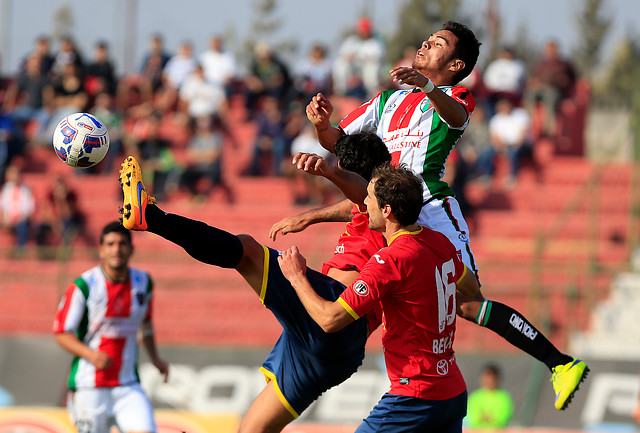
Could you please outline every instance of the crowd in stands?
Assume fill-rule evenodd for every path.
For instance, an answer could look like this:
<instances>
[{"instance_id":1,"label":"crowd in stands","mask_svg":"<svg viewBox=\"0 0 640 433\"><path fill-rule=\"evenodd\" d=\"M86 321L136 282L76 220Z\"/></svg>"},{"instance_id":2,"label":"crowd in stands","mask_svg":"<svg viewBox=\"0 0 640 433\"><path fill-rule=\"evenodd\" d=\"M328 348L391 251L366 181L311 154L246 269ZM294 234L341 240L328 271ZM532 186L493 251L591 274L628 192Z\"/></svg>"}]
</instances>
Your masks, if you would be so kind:
<instances>
[{"instance_id":1,"label":"crowd in stands","mask_svg":"<svg viewBox=\"0 0 640 433\"><path fill-rule=\"evenodd\" d=\"M91 58L85 58L71 37L62 38L56 51L47 37L38 37L31 52L27 53L15 74L3 80L0 116L0 175L4 182L2 194L2 225L15 230L18 250L26 244L27 226L34 206L26 185L20 183L21 157L33 147L49 145L54 127L62 117L75 112L92 112L107 124L111 138L110 152L101 164L85 171L90 175L111 174L125 153L138 156L153 194L167 200L178 190L197 200L204 200L218 190L227 204L236 200L224 163L225 152L246 146L251 149L239 176L284 176L290 181L295 203L319 205L335 199L338 193L322 179L302 176L289 166L290 156L297 151L323 153L303 110L313 94L320 92L360 103L392 85L387 74L388 65L410 65L417 47L407 47L402 58L390 62L386 57L386 45L368 18L362 17L332 57L326 45L316 43L293 64L287 64L267 42L257 42L244 67L218 34L211 37L205 52L194 53L192 41L181 41L175 53L166 48L161 34L152 35L138 72L118 77L107 42L96 41ZM510 165L507 188L516 184L520 159L531 155L531 147L538 137L555 134L555 114L562 99L570 96L577 77L571 64L560 56L556 42L549 42L539 63L530 73L513 50L505 46L483 72L478 68L462 83L471 89L477 101L476 113L451 160L447 178L462 197L466 181L476 178L490 186L494 176L496 159L503 155ZM49 244L54 233L62 244L69 244L70 234L83 234L81 212L57 210L66 214L57 224L47 220L39 223L38 243ZM252 143L239 143L236 130L249 122L256 130ZM231 118L231 102L239 100L245 114L243 119ZM20 195L20 206L6 204ZM535 115L544 119L534 131ZM336 121L344 114L336 107ZM73 197L66 199L73 206Z\"/></svg>"}]
</instances>

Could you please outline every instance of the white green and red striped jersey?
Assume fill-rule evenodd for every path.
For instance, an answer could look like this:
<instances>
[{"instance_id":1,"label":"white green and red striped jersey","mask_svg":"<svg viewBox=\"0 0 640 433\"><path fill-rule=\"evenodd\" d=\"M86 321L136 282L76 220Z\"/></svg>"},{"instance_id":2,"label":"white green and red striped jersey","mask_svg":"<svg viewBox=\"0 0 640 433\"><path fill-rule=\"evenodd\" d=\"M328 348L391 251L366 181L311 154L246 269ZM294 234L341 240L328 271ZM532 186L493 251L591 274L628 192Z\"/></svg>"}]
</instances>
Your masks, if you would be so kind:
<instances>
[{"instance_id":1,"label":"white green and red striped jersey","mask_svg":"<svg viewBox=\"0 0 640 433\"><path fill-rule=\"evenodd\" d=\"M137 335L143 321L152 319L152 281L146 272L133 268L129 268L129 280L124 282L114 282L107 279L100 265L85 272L68 287L58 307L53 327L53 333L71 332L92 349L107 353L111 359L111 364L105 370L96 370L92 363L86 359L75 356L73 360L68 383L69 389L108 387L112 387L140 382L137 371L138 345Z\"/></svg>"},{"instance_id":2,"label":"white green and red striped jersey","mask_svg":"<svg viewBox=\"0 0 640 433\"><path fill-rule=\"evenodd\" d=\"M405 164L423 179L425 185L424 196L425 201L446 196L452 196L453 192L445 182L441 180L445 170L445 164L453 148L467 126L475 107L475 101L470 91L464 86L444 86L438 88L465 106L467 113L467 120L463 126L458 128L451 127L437 113L424 92L417 90L389 90L381 92L375 97L344 117L339 124L347 135L363 131L375 132L386 144L391 154L394 165Z\"/></svg>"}]
</instances>

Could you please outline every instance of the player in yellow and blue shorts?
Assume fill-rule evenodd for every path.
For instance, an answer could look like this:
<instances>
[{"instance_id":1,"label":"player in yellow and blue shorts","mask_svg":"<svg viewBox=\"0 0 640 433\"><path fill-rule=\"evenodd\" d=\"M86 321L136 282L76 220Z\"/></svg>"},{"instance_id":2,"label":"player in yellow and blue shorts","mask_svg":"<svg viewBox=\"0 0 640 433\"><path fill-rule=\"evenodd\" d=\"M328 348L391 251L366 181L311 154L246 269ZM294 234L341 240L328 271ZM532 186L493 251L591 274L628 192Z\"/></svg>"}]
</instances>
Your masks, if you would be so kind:
<instances>
[{"instance_id":1,"label":"player in yellow and blue shorts","mask_svg":"<svg viewBox=\"0 0 640 433\"><path fill-rule=\"evenodd\" d=\"M254 401L241 422L240 431L279 431L296 418L325 391L347 379L361 364L364 357L364 349L370 326L372 330L380 321L379 310L353 323L338 333L326 334L307 314L290 284L283 276L277 261L279 252L261 245L249 235L234 235L199 221L164 212L155 205L155 199L149 196L142 182L141 170L135 158L129 156L123 164L120 175L124 196L122 224L128 229L150 231L182 247L189 255L204 263L237 270L284 327L283 332L261 368L269 382ZM345 289L343 283L308 268L308 275L318 294L325 299L335 301Z\"/></svg>"}]
</instances>

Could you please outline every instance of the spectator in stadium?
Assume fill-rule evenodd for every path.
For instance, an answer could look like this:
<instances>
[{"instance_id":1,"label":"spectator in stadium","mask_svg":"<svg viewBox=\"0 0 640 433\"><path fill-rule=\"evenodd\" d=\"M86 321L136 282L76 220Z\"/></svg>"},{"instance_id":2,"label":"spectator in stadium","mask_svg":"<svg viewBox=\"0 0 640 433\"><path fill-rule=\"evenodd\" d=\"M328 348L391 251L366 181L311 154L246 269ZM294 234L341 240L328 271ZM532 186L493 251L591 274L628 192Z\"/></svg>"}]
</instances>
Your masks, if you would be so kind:
<instances>
[{"instance_id":1,"label":"spectator in stadium","mask_svg":"<svg viewBox=\"0 0 640 433\"><path fill-rule=\"evenodd\" d=\"M94 105L89 111L99 118L106 126L109 133L110 143L109 150L102 163L95 166L95 170L104 173L110 173L115 160L122 154L124 133L123 126L123 117L119 110L116 109L114 97L112 94L103 91L96 95Z\"/></svg>"},{"instance_id":2,"label":"spectator in stadium","mask_svg":"<svg viewBox=\"0 0 640 433\"><path fill-rule=\"evenodd\" d=\"M347 37L342 43L333 64L333 89L336 94L356 97L361 99L372 97L380 90L381 80L381 68L385 59L386 49L384 42L373 30L371 19L363 15L357 22L354 34Z\"/></svg>"},{"instance_id":3,"label":"spectator in stadium","mask_svg":"<svg viewBox=\"0 0 640 433\"><path fill-rule=\"evenodd\" d=\"M29 239L29 230L31 222L35 209L35 200L31 189L27 184L23 182L22 169L17 163L13 163L6 170L5 177L5 181L0 192L0 208L2 215L1 226L11 231L15 238L15 247L12 254L17 258L23 256L26 251L26 246Z\"/></svg>"},{"instance_id":4,"label":"spectator in stadium","mask_svg":"<svg viewBox=\"0 0 640 433\"><path fill-rule=\"evenodd\" d=\"M187 153L186 166L182 175L182 183L194 198L200 201L207 197L216 189L222 190L227 203L234 203L233 191L225 179L223 171L223 147L226 133L218 117L204 115L193 118L193 133L189 140L187 147ZM204 189L201 184L203 180L206 184Z\"/></svg>"},{"instance_id":5,"label":"spectator in stadium","mask_svg":"<svg viewBox=\"0 0 640 433\"><path fill-rule=\"evenodd\" d=\"M95 97L98 93L105 92L114 95L118 80L116 76L114 65L109 56L108 44L104 41L98 41L94 47L94 53L92 61L87 65L85 77L85 86L90 96Z\"/></svg>"},{"instance_id":6,"label":"spectator in stadium","mask_svg":"<svg viewBox=\"0 0 640 433\"><path fill-rule=\"evenodd\" d=\"M522 95L526 81L526 69L524 63L519 59L515 57L513 49L504 45L499 50L495 59L488 64L483 77L483 81L488 93L490 109L490 115L492 115L494 106L499 99L509 99L514 106L520 106Z\"/></svg>"},{"instance_id":7,"label":"spectator in stadium","mask_svg":"<svg viewBox=\"0 0 640 433\"><path fill-rule=\"evenodd\" d=\"M195 70L197 63L193 53L193 48L190 41L182 41L179 46L176 54L170 58L163 70L163 86L162 97L159 103L161 104L159 108L164 111L171 111L176 107L174 106L178 100L178 94L183 84L189 75Z\"/></svg>"},{"instance_id":8,"label":"spectator in stadium","mask_svg":"<svg viewBox=\"0 0 640 433\"><path fill-rule=\"evenodd\" d=\"M50 51L50 45L49 38L45 36L39 36L35 41L33 50L25 56L21 63L19 70L21 73L25 70L27 61L29 57L34 56L39 59L40 67L40 71L42 75L50 75L54 61L54 57Z\"/></svg>"},{"instance_id":9,"label":"spectator in stadium","mask_svg":"<svg viewBox=\"0 0 640 433\"><path fill-rule=\"evenodd\" d=\"M262 98L267 96L275 99L279 104L279 108L282 109L288 105L291 95L292 79L289 69L285 63L280 60L268 43L260 41L255 44L249 68L248 73L244 80L245 88L246 107L248 112L249 119L254 119L262 104Z\"/></svg>"},{"instance_id":10,"label":"spectator in stadium","mask_svg":"<svg viewBox=\"0 0 640 433\"><path fill-rule=\"evenodd\" d=\"M327 57L327 49L322 43L314 43L311 48L309 55L299 61L294 70L294 85L296 89L297 97L305 101L309 100L311 97L319 92L330 94L332 90L332 63Z\"/></svg>"},{"instance_id":11,"label":"spectator in stadium","mask_svg":"<svg viewBox=\"0 0 640 433\"><path fill-rule=\"evenodd\" d=\"M493 364L488 364L483 367L479 378L480 388L473 391L469 394L467 411L467 415L464 421L466 427L474 429L488 429L495 430L504 428L509 424L514 412L514 404L510 392L500 388L501 373L498 366Z\"/></svg>"},{"instance_id":12,"label":"spectator in stadium","mask_svg":"<svg viewBox=\"0 0 640 433\"><path fill-rule=\"evenodd\" d=\"M448 156L467 125L476 103L468 88L456 85L472 71L479 55L479 42L471 30L461 23L451 21L444 24L442 29L430 35L417 52L411 68L401 67L390 70L392 80L416 86L413 92L393 90L382 92L344 117L337 127L330 124L334 105L322 94L317 94L307 106L307 116L314 126L320 143L332 152L337 141L342 135L366 131L378 133L391 152L394 162L408 164L424 179L425 189L423 212L419 222L446 235L460 253L468 269L477 274L477 265L470 246L468 226L450 187L441 179ZM555 408L563 410L589 371L585 362L559 352L544 335L536 330L529 336L512 328L513 319L526 324L527 329L535 329L526 318L509 306L485 298L479 289L472 297L460 296L458 300L462 317L493 330L512 344L544 363L552 373L552 384L556 395Z\"/></svg>"},{"instance_id":13,"label":"spectator in stadium","mask_svg":"<svg viewBox=\"0 0 640 433\"><path fill-rule=\"evenodd\" d=\"M79 432L107 433L116 425L123 432L153 433L157 431L152 404L140 385L137 370L138 341L141 340L153 364L167 381L170 367L158 354L152 322L153 300L153 282L147 272L128 266L134 250L130 232L117 222L111 222L102 229L99 244L99 252L102 263L86 271L68 287L58 307L53 325L53 331L57 344L74 356L68 382L68 410L72 420Z\"/></svg>"},{"instance_id":14,"label":"spectator in stadium","mask_svg":"<svg viewBox=\"0 0 640 433\"><path fill-rule=\"evenodd\" d=\"M193 72L196 67L197 63L193 55L193 49L190 41L182 41L179 46L176 54L169 59L164 69L164 77L165 83L174 89L179 90L186 78Z\"/></svg>"},{"instance_id":15,"label":"spectator in stadium","mask_svg":"<svg viewBox=\"0 0 640 433\"><path fill-rule=\"evenodd\" d=\"M338 195L333 185L325 178L318 176L310 176L303 171L299 170L291 164L283 164L283 173L289 180L295 205L324 205L329 203L333 197ZM295 155L299 153L313 153L318 155L329 161L333 161L332 154L322 147L319 143L315 134L313 127L307 123L299 135L294 138L291 147L291 154Z\"/></svg>"},{"instance_id":16,"label":"spectator in stadium","mask_svg":"<svg viewBox=\"0 0 640 433\"><path fill-rule=\"evenodd\" d=\"M263 96L261 106L256 116L257 131L253 147L252 157L247 168L243 172L244 175L251 176L259 176L280 175L282 163L287 152L285 136L284 132L285 128L285 117L280 108L280 103L276 97L270 96Z\"/></svg>"},{"instance_id":17,"label":"spectator in stadium","mask_svg":"<svg viewBox=\"0 0 640 433\"><path fill-rule=\"evenodd\" d=\"M55 243L62 247L59 251L59 258L64 259L68 256L70 247L75 239L79 237L87 247L94 247L94 240L87 229L86 216L80 206L76 192L68 186L63 176L56 176L46 195L46 199L42 201L42 208L40 214L40 222L36 235L36 242L39 247L40 258L49 258L51 253L50 246Z\"/></svg>"},{"instance_id":18,"label":"spectator in stadium","mask_svg":"<svg viewBox=\"0 0 640 433\"><path fill-rule=\"evenodd\" d=\"M219 35L212 35L209 40L209 45L207 50L200 54L199 61L204 70L204 75L207 81L223 88L227 97L234 93L234 88L237 82L240 78L238 64L236 57L231 51L224 49L223 38Z\"/></svg>"},{"instance_id":19,"label":"spectator in stadium","mask_svg":"<svg viewBox=\"0 0 640 433\"><path fill-rule=\"evenodd\" d=\"M505 186L510 187L514 186L517 181L517 177L521 161L524 158L532 156L532 147L530 133L530 118L528 113L525 108L514 107L510 99L505 98L499 100L496 104L496 113L489 121L489 131L494 155L500 154L505 155L509 163L509 173L505 181ZM489 174L493 176L493 168Z\"/></svg>"},{"instance_id":20,"label":"spectator in stadium","mask_svg":"<svg viewBox=\"0 0 640 433\"><path fill-rule=\"evenodd\" d=\"M152 186L154 195L162 199L166 199L167 195L178 187L180 175L180 169L176 161L171 142L161 135L160 130L163 117L161 113L154 111L144 118L138 120L135 125L133 130L134 152L144 161L146 170L144 174L145 178L149 179Z\"/></svg>"},{"instance_id":21,"label":"spectator in stadium","mask_svg":"<svg viewBox=\"0 0 640 433\"><path fill-rule=\"evenodd\" d=\"M49 143L53 135L54 129L61 119L70 114L85 111L89 100L88 95L85 89L83 79L75 63L70 62L63 65L61 75L56 75L52 80L51 85L45 89L45 101L52 100L50 115L43 133L41 128L39 135L34 139L43 144Z\"/></svg>"},{"instance_id":22,"label":"spectator in stadium","mask_svg":"<svg viewBox=\"0 0 640 433\"><path fill-rule=\"evenodd\" d=\"M45 102L45 90L51 83L50 77L42 72L41 62L41 58L35 55L30 55L25 62L24 69L19 72L15 80L13 80L7 90L2 103L4 111L10 113L13 119L24 127L25 131L29 122L35 122L36 126L46 122L48 118L47 107L49 104Z\"/></svg>"},{"instance_id":23,"label":"spectator in stadium","mask_svg":"<svg viewBox=\"0 0 640 433\"><path fill-rule=\"evenodd\" d=\"M576 81L576 73L575 68L571 62L560 55L558 43L554 40L548 40L545 45L543 55L535 65L527 84L524 95L524 103L529 111L533 112L537 103L542 103L544 108L544 118L543 133L549 136L553 136L557 133L556 128L556 118L560 102L564 99L570 97L574 89Z\"/></svg>"},{"instance_id":24,"label":"spectator in stadium","mask_svg":"<svg viewBox=\"0 0 640 433\"><path fill-rule=\"evenodd\" d=\"M149 48L143 60L139 75L139 85L142 102L151 102L154 94L162 88L163 84L163 80L164 68L171 57L164 47L164 38L159 34L153 34L149 39Z\"/></svg>"},{"instance_id":25,"label":"spectator in stadium","mask_svg":"<svg viewBox=\"0 0 640 433\"><path fill-rule=\"evenodd\" d=\"M186 125L202 116L217 117L223 126L229 130L228 125L228 120L229 106L227 97L223 88L220 84L213 83L206 80L203 67L198 64L192 72L188 75L179 91L178 113L185 115L185 119L179 120L180 124Z\"/></svg>"},{"instance_id":26,"label":"spectator in stadium","mask_svg":"<svg viewBox=\"0 0 640 433\"><path fill-rule=\"evenodd\" d=\"M56 75L62 75L64 72L65 66L69 64L73 64L77 73L81 77L83 76L85 64L82 56L74 40L69 36L64 36L60 42L60 48L54 57L54 61L52 67L52 72Z\"/></svg>"},{"instance_id":27,"label":"spectator in stadium","mask_svg":"<svg viewBox=\"0 0 640 433\"><path fill-rule=\"evenodd\" d=\"M25 137L21 128L14 120L12 116L6 112L0 111L0 179L4 179L6 170L15 158L24 154L26 145Z\"/></svg>"},{"instance_id":28,"label":"spectator in stadium","mask_svg":"<svg viewBox=\"0 0 640 433\"><path fill-rule=\"evenodd\" d=\"M487 110L482 104L475 107L474 113L469 122L469 126L456 145L461 157L469 167L469 175L470 179L477 179L482 185L489 185L493 171L493 161L494 153L491 141L487 116Z\"/></svg>"}]
</instances>

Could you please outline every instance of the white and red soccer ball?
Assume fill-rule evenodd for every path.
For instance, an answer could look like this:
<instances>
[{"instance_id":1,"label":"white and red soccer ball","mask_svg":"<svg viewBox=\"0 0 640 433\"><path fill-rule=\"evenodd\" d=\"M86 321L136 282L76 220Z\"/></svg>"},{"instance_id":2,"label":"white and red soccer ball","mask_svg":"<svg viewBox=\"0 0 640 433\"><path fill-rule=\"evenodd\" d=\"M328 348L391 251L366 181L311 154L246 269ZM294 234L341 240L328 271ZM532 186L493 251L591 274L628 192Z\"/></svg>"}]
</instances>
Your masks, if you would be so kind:
<instances>
[{"instance_id":1,"label":"white and red soccer ball","mask_svg":"<svg viewBox=\"0 0 640 433\"><path fill-rule=\"evenodd\" d=\"M56 127L53 136L53 147L58 157L67 164L73 167L86 168L91 167L99 163L105 156L109 148L110 140L106 125L94 115L87 113L74 113L63 118Z\"/></svg>"}]
</instances>

